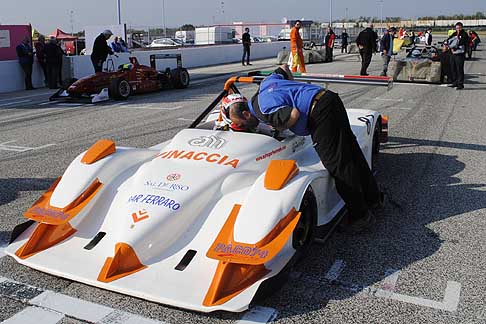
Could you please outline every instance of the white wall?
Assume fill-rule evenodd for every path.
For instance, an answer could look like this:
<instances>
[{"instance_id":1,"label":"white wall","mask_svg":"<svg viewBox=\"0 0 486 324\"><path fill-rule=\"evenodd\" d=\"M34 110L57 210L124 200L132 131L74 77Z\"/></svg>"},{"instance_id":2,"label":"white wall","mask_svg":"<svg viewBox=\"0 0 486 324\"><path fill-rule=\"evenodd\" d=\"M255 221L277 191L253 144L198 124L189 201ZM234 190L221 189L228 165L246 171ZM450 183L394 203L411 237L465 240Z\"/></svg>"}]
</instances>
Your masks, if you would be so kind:
<instances>
[{"instance_id":1,"label":"white wall","mask_svg":"<svg viewBox=\"0 0 486 324\"><path fill-rule=\"evenodd\" d=\"M182 48L175 50L153 51L136 51L131 54L125 53L121 53L118 58L113 57L115 68L119 65L128 62L129 56L135 56L141 64L150 65L149 58L151 54L158 53L182 53L183 67L190 68L208 66L241 61L242 53L242 44L233 44L231 45L222 45L202 47L194 47ZM17 61L0 61L0 93L15 91L24 89L23 72ZM72 56L65 58L64 67L64 79L72 77L79 79L79 78L95 73L89 56ZM284 47L289 48L289 42L270 42L266 43L253 43L251 47L251 60L266 58L277 57L277 53ZM43 87L43 76L39 66L35 63L33 77L34 87ZM157 61L157 67L175 67L175 60L167 60L167 62Z\"/></svg>"},{"instance_id":2,"label":"white wall","mask_svg":"<svg viewBox=\"0 0 486 324\"><path fill-rule=\"evenodd\" d=\"M15 60L16 61L0 61L0 93L16 91L20 90L25 89L24 73L19 63ZM33 70L33 76L32 78L34 87L44 87L44 76L42 71L40 67L37 63L34 63Z\"/></svg>"}]
</instances>

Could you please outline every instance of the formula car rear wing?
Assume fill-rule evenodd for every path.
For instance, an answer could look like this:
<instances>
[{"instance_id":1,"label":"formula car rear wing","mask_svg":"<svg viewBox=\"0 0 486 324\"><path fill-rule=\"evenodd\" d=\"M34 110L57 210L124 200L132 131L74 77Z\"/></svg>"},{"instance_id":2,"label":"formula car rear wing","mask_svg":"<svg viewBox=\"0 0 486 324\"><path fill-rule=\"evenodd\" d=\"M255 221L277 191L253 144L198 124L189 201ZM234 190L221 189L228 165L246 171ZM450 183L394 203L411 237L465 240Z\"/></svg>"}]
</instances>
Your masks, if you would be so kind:
<instances>
[{"instance_id":1,"label":"formula car rear wing","mask_svg":"<svg viewBox=\"0 0 486 324\"><path fill-rule=\"evenodd\" d=\"M393 83L392 79L388 77L374 76L362 76L342 75L299 73L294 73L294 80L299 81L313 83L341 83L367 85L381 86L385 86L389 89L392 87ZM218 96L194 121L188 128L196 128L199 124L217 105L222 99L224 97L231 93L240 93L240 92L234 83L250 83L259 84L263 81L265 77L274 72L267 71L258 71L254 72L250 72L247 76L237 76L231 77L225 82L224 89Z\"/></svg>"},{"instance_id":2,"label":"formula car rear wing","mask_svg":"<svg viewBox=\"0 0 486 324\"><path fill-rule=\"evenodd\" d=\"M180 54L154 54L150 55L150 64L151 68L156 70L156 60L163 59L176 59L177 61L177 66L178 68L182 68L182 55Z\"/></svg>"}]
</instances>

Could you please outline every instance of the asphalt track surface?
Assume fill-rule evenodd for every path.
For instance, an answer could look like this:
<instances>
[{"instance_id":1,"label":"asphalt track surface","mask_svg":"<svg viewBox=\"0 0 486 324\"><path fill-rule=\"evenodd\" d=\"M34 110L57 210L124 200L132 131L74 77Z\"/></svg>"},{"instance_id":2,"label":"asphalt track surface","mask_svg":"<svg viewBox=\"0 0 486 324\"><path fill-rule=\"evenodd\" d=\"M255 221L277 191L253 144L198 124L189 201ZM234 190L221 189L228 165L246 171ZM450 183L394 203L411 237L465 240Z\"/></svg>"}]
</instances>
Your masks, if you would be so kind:
<instances>
[{"instance_id":1,"label":"asphalt track surface","mask_svg":"<svg viewBox=\"0 0 486 324\"><path fill-rule=\"evenodd\" d=\"M292 269L290 277L279 291L256 305L252 311L239 314L219 312L203 314L182 310L95 288L42 273L20 265L9 257L0 258L0 320L9 323L159 323L236 323L246 319L246 323L274 321L282 323L486 323L486 185L486 60L486 50L483 45L471 61L466 62L466 90L460 91L435 85L397 84L389 91L381 87L331 85L331 89L339 92L347 108L370 108L390 115L390 142L383 146L377 165L377 180L387 195L387 203L371 230L356 236L334 233L325 245L312 245L308 255ZM46 90L0 95L0 246L7 240L11 229L23 220L22 214L64 170L75 156L101 138L111 138L120 146L148 147L168 139L185 127L206 107L222 88L224 79L200 80L184 91L170 90L145 96L134 97L125 102L111 102L100 105L69 105L48 103ZM356 74L360 64L357 56L342 56L331 64L309 65L309 72ZM205 69L203 77L240 69L237 64ZM381 66L381 58L374 55L370 72L377 76ZM38 299L50 297L62 300L54 306ZM249 96L256 87L244 86L242 91ZM261 61L258 66L268 66L271 61Z\"/></svg>"}]
</instances>

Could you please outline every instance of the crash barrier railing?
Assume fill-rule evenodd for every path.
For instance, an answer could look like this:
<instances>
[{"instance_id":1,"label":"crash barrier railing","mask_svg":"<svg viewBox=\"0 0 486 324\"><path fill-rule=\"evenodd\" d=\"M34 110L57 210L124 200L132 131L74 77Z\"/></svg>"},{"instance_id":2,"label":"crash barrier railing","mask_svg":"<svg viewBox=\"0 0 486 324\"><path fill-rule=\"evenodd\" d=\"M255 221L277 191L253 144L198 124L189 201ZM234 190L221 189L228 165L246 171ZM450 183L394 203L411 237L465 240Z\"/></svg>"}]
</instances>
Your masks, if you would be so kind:
<instances>
[{"instance_id":1,"label":"crash barrier railing","mask_svg":"<svg viewBox=\"0 0 486 324\"><path fill-rule=\"evenodd\" d=\"M313 83L325 83L326 85L330 83L367 85L380 86L385 86L389 89L391 89L393 82L392 78L377 76L366 76L344 75L322 74L300 73L293 74L294 80L299 81ZM235 76L228 79L224 85L224 89L218 96L194 121L188 128L196 128L200 123L218 104L223 98L232 92L235 93L240 93L235 83L250 83L259 84L269 75L274 72L268 71L257 71L248 73L248 76Z\"/></svg>"},{"instance_id":2,"label":"crash barrier railing","mask_svg":"<svg viewBox=\"0 0 486 324\"><path fill-rule=\"evenodd\" d=\"M152 69L156 69L156 60L161 59L176 59L178 68L182 68L182 55L180 54L154 54L150 55L150 65Z\"/></svg>"}]
</instances>

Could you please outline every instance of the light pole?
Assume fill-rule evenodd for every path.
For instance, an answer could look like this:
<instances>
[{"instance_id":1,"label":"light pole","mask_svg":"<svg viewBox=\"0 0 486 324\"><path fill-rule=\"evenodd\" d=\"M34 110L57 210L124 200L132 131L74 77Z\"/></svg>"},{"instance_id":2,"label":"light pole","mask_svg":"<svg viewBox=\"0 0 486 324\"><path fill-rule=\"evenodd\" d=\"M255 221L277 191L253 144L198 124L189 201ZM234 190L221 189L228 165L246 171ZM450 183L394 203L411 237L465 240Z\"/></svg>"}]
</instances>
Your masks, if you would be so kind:
<instances>
[{"instance_id":1,"label":"light pole","mask_svg":"<svg viewBox=\"0 0 486 324\"><path fill-rule=\"evenodd\" d=\"M332 0L329 0L330 11L329 22L329 27L333 28L332 27Z\"/></svg>"},{"instance_id":2,"label":"light pole","mask_svg":"<svg viewBox=\"0 0 486 324\"><path fill-rule=\"evenodd\" d=\"M162 6L163 20L164 36L165 37L167 37L166 31L166 27L165 10L165 0L162 0Z\"/></svg>"},{"instance_id":3,"label":"light pole","mask_svg":"<svg viewBox=\"0 0 486 324\"><path fill-rule=\"evenodd\" d=\"M384 34L383 17L383 8L384 0L379 0L378 2L380 6L380 10L381 24L381 33Z\"/></svg>"},{"instance_id":4,"label":"light pole","mask_svg":"<svg viewBox=\"0 0 486 324\"><path fill-rule=\"evenodd\" d=\"M118 22L119 26L121 23L121 9L120 0L117 0L117 8Z\"/></svg>"},{"instance_id":5,"label":"light pole","mask_svg":"<svg viewBox=\"0 0 486 324\"><path fill-rule=\"evenodd\" d=\"M70 16L71 32L72 37L74 34L74 22L73 17L74 11L72 10L70 10Z\"/></svg>"}]
</instances>

